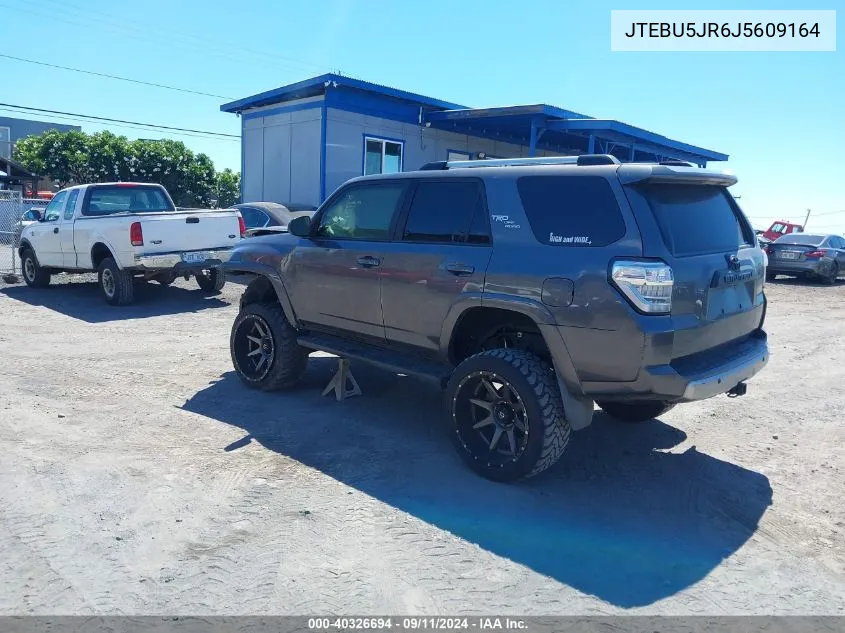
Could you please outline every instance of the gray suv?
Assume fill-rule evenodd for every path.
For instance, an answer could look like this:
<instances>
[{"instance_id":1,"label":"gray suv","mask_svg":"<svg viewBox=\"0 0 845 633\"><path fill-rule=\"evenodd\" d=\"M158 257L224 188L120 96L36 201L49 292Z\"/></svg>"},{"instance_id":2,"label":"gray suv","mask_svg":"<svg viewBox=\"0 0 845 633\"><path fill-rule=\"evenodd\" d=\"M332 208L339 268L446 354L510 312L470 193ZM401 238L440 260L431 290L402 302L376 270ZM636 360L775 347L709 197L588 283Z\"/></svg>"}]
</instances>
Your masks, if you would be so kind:
<instances>
[{"instance_id":1,"label":"gray suv","mask_svg":"<svg viewBox=\"0 0 845 633\"><path fill-rule=\"evenodd\" d=\"M766 364L769 354L763 325L766 311L764 258L752 228L728 191L736 177L674 161L658 164L622 164L611 155L432 163L414 172L356 178L342 185L313 215L291 221L288 234L254 238L235 248L227 270L257 275L244 292L229 341L234 368L247 386L265 390L293 388L303 374L310 351L320 350L432 379L444 388L449 433L460 456L480 475L504 482L534 475L553 465L565 449L571 432L591 424L595 403L612 417L634 423L660 416L679 403L745 393L746 382Z\"/></svg>"}]
</instances>

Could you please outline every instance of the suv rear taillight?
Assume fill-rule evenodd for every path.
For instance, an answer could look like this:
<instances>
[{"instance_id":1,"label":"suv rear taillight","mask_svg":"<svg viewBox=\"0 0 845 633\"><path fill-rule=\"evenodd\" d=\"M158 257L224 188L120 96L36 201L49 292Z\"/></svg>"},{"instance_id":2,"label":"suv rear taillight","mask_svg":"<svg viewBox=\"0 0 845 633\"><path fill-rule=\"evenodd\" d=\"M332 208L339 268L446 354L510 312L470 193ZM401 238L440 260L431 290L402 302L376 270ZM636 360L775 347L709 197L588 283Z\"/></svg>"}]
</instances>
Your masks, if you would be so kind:
<instances>
[{"instance_id":1,"label":"suv rear taillight","mask_svg":"<svg viewBox=\"0 0 845 633\"><path fill-rule=\"evenodd\" d=\"M245 238L246 228L244 218L239 213L238 218L239 226L239 230L241 238Z\"/></svg>"},{"instance_id":2,"label":"suv rear taillight","mask_svg":"<svg viewBox=\"0 0 845 633\"><path fill-rule=\"evenodd\" d=\"M663 262L627 260L614 261L611 272L611 281L625 296L634 307L642 312L650 314L668 314L671 310L674 279L671 267Z\"/></svg>"},{"instance_id":3,"label":"suv rear taillight","mask_svg":"<svg viewBox=\"0 0 845 633\"><path fill-rule=\"evenodd\" d=\"M142 227L140 222L133 222L130 227L130 241L133 246L144 246Z\"/></svg>"}]
</instances>

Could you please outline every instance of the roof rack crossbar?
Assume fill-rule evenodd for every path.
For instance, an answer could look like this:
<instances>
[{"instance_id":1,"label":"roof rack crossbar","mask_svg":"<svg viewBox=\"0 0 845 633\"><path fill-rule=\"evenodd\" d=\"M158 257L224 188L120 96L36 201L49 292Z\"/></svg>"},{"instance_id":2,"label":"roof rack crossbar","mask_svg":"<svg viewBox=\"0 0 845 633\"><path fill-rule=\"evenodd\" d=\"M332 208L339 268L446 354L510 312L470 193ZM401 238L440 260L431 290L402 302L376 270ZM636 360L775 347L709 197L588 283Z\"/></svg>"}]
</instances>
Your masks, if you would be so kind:
<instances>
[{"instance_id":1,"label":"roof rack crossbar","mask_svg":"<svg viewBox=\"0 0 845 633\"><path fill-rule=\"evenodd\" d=\"M554 165L620 165L620 161L615 156L604 154L587 154L578 156L564 156L542 157L495 159L489 159L430 162L422 166L419 170L444 170L464 168L521 166Z\"/></svg>"}]
</instances>

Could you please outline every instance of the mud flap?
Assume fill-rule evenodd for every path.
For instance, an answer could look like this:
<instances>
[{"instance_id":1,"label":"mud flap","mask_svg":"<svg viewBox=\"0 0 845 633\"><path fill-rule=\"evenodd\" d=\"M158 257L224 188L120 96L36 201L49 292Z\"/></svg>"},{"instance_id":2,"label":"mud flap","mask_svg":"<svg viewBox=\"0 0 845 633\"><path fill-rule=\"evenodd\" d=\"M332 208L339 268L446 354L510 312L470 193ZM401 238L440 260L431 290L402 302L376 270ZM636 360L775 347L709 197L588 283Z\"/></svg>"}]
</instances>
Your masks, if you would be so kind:
<instances>
[{"instance_id":1,"label":"mud flap","mask_svg":"<svg viewBox=\"0 0 845 633\"><path fill-rule=\"evenodd\" d=\"M589 426L592 422L594 410L594 400L587 398L577 398L570 393L561 379L559 372L555 371L557 381L563 404L565 416L572 430L576 431L581 430Z\"/></svg>"}]
</instances>

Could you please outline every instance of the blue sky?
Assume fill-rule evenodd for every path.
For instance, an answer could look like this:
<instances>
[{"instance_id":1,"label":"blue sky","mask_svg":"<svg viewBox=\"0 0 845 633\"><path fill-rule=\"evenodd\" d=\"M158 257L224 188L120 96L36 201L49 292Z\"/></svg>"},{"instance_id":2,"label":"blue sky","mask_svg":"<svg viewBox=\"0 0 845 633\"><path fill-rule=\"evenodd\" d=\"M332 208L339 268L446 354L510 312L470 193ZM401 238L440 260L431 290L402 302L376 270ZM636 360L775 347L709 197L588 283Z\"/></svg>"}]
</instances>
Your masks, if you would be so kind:
<instances>
[{"instance_id":1,"label":"blue sky","mask_svg":"<svg viewBox=\"0 0 845 633\"><path fill-rule=\"evenodd\" d=\"M740 177L733 191L757 226L775 218L803 220L808 208L813 209L808 230L845 232L845 55L842 44L836 53L625 53L609 51L610 9L678 9L677 2L534 1L530 3L428 0L423 2L316 0L306 3L275 0L222 1L149 0L117 3L105 0L0 0L0 12L4 17L4 53L238 98L336 69L348 75L472 106L487 106L545 102L596 117L617 119L696 145L728 153L731 157L726 166ZM219 112L220 99L185 94L50 69L0 58L0 102L238 134L238 119ZM175 136L212 157L218 167L240 168L239 142ZM804 3L776 1L735 3L708 1L694 8L797 9ZM160 137L154 132L111 127L117 133L146 138ZM812 9L841 9L840 1L820 0ZM48 116L16 115L0 110L0 115L59 120ZM104 126L82 123L87 132Z\"/></svg>"}]
</instances>

